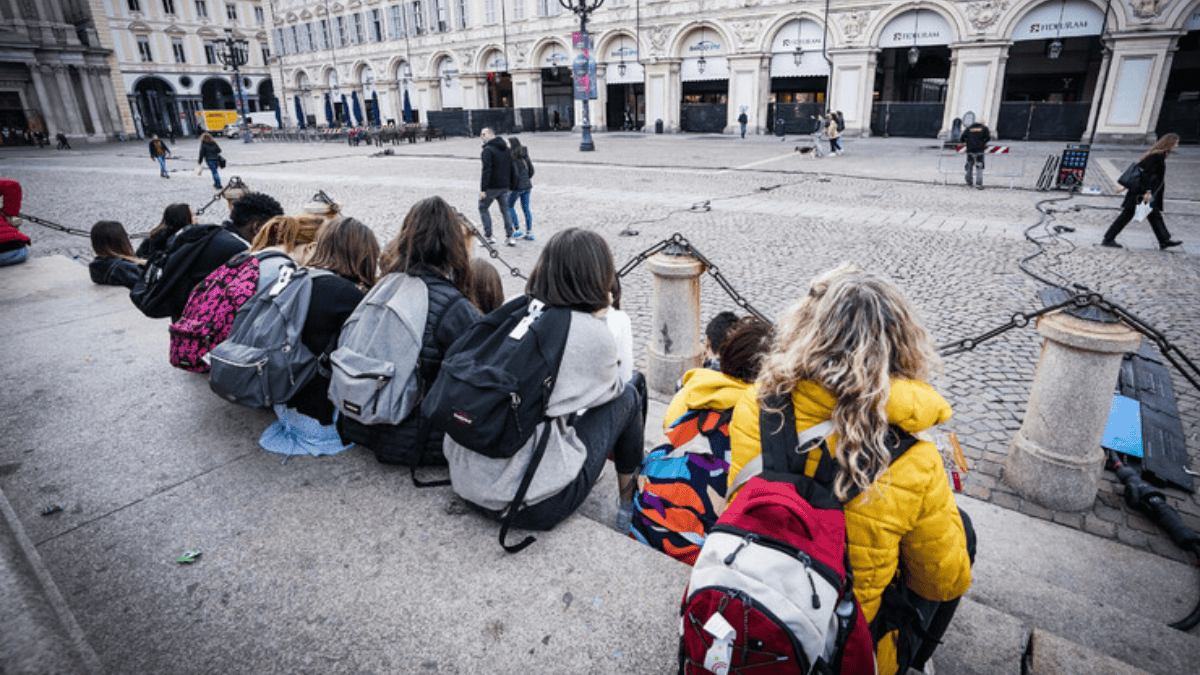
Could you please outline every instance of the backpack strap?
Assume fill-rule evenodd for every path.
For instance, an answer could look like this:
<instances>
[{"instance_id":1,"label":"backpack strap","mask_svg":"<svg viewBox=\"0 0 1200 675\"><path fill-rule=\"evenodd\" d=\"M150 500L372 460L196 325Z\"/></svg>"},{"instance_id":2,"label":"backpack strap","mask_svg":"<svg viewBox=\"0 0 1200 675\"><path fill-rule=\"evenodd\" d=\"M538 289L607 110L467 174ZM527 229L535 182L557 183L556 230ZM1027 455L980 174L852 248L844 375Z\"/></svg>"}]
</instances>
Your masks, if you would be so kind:
<instances>
[{"instance_id":1,"label":"backpack strap","mask_svg":"<svg viewBox=\"0 0 1200 675\"><path fill-rule=\"evenodd\" d=\"M499 541L502 547L509 553L517 553L536 541L536 538L530 535L516 545L505 545L505 539L525 496L545 452L551 432L552 423L548 418L543 421L544 431L536 446L515 496L509 506L506 514L503 519L499 535Z\"/></svg>"},{"instance_id":2,"label":"backpack strap","mask_svg":"<svg viewBox=\"0 0 1200 675\"><path fill-rule=\"evenodd\" d=\"M784 449L784 453L792 451L806 453L818 445L835 432L835 428L832 420L827 420L812 427L797 435L797 443ZM756 475L762 474L764 470L764 462L763 455L761 454L752 459L743 466L729 487L728 493L732 494ZM783 435L781 428L779 436ZM791 417L794 421L794 412ZM763 427L760 423L760 432Z\"/></svg>"}]
</instances>

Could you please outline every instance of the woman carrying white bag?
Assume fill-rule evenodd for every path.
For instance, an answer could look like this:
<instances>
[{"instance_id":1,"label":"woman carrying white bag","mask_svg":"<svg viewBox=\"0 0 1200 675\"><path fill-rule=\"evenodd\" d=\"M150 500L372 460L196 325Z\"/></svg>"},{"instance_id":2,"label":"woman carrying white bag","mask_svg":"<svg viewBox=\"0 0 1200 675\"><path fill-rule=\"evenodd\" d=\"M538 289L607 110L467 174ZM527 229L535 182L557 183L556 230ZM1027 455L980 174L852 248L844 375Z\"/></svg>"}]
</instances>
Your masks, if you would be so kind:
<instances>
[{"instance_id":1,"label":"woman carrying white bag","mask_svg":"<svg viewBox=\"0 0 1200 675\"><path fill-rule=\"evenodd\" d=\"M1136 166L1141 171L1136 187L1129 190L1124 199L1121 213L1107 230L1099 246L1113 248L1122 248L1115 239L1131 220L1148 220L1161 250L1182 245L1181 241L1171 239L1162 217L1165 182L1165 160L1179 144L1180 138L1176 133L1167 133L1160 138L1151 149L1140 158Z\"/></svg>"}]
</instances>

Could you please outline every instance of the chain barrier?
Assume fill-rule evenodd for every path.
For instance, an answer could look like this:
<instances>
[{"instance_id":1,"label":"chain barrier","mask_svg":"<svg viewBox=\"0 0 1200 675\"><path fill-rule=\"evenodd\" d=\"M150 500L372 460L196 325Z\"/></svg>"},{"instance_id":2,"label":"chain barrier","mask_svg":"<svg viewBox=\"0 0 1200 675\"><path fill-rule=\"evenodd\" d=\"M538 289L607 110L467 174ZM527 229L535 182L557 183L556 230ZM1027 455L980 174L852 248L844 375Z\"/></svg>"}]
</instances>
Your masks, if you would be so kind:
<instances>
[{"instance_id":1,"label":"chain barrier","mask_svg":"<svg viewBox=\"0 0 1200 675\"><path fill-rule=\"evenodd\" d=\"M500 262L508 271L511 276L526 280L528 279L519 268L511 265L501 257L499 251L483 234L472 222L464 218L464 222L468 225L471 235L475 237L488 252L489 257Z\"/></svg>"}]
</instances>

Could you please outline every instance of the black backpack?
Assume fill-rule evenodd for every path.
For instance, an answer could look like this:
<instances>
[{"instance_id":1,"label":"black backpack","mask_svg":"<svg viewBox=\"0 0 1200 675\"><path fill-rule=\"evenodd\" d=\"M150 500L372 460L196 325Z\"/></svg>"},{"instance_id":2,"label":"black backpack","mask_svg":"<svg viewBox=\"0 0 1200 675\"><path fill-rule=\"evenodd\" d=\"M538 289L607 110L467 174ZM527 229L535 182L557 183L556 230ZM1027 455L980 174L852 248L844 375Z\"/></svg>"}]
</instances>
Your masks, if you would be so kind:
<instances>
[{"instance_id":1,"label":"black backpack","mask_svg":"<svg viewBox=\"0 0 1200 675\"><path fill-rule=\"evenodd\" d=\"M187 274L195 262L203 253L209 244L223 229L218 225L195 225L182 230L172 238L165 251L157 253L148 261L141 276L130 291L130 299L147 317L154 318L172 317L181 313L193 288L187 281Z\"/></svg>"},{"instance_id":2,"label":"black backpack","mask_svg":"<svg viewBox=\"0 0 1200 675\"><path fill-rule=\"evenodd\" d=\"M492 458L510 458L523 448L538 426L546 420L546 407L556 381L570 325L570 309L547 307L540 301L522 295L479 320L447 350L438 375L423 402L421 411L432 428L443 431L462 447ZM498 541L510 554L520 551L536 540L531 536L512 546L504 542L548 444L550 429L547 424L536 445L517 491L502 521Z\"/></svg>"}]
</instances>

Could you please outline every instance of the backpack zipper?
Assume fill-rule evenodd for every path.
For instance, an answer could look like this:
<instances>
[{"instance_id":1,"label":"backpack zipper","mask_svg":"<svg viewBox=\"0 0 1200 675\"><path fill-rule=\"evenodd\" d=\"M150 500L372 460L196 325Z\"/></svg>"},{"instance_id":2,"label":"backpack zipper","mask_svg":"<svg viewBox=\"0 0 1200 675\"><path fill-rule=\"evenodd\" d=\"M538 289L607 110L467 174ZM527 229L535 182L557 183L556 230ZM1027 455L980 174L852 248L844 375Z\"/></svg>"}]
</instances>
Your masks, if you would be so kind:
<instances>
[{"instance_id":1,"label":"backpack zipper","mask_svg":"<svg viewBox=\"0 0 1200 675\"><path fill-rule=\"evenodd\" d=\"M809 672L809 659L804 650L802 644L783 621L762 603L756 600L743 590L733 588L726 586L714 585L704 587L690 594L689 598L705 590L711 590L721 593L722 597L718 609L719 613L723 614L728 605L728 599L738 600L743 603L743 608L750 608L767 617L774 625L779 627L788 638L792 646L793 652L797 655L801 673ZM786 656L777 655L776 662L788 660ZM699 625L698 621L692 616L693 623ZM755 649L756 653L767 654Z\"/></svg>"},{"instance_id":2,"label":"backpack zipper","mask_svg":"<svg viewBox=\"0 0 1200 675\"><path fill-rule=\"evenodd\" d=\"M813 609L819 609L821 605L819 597L812 574L813 559L807 553L797 550L781 550L790 556L795 558L803 564L812 590L811 601ZM771 546L758 535L753 533L746 533L738 547L725 558L723 562L727 566L732 564L742 549L751 544L759 544L779 551L779 547Z\"/></svg>"},{"instance_id":3,"label":"backpack zipper","mask_svg":"<svg viewBox=\"0 0 1200 675\"><path fill-rule=\"evenodd\" d=\"M751 543L755 543L772 549L799 560L810 572L810 583L812 570L824 578L834 588L840 589L845 585L842 579L832 568L791 544L765 535L750 532L737 527L721 523L716 523L710 532L720 532L742 537L743 541L733 553L726 557L725 564L730 565L740 550ZM813 583L814 593L815 597L815 583Z\"/></svg>"}]
</instances>

